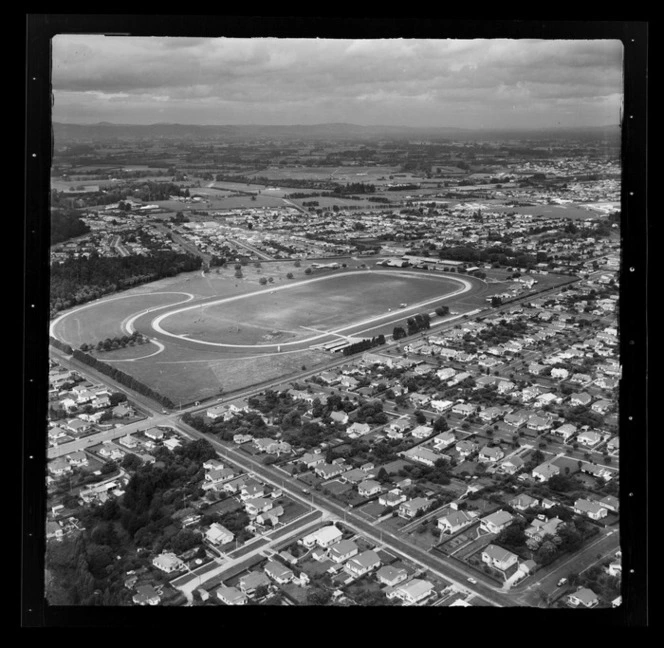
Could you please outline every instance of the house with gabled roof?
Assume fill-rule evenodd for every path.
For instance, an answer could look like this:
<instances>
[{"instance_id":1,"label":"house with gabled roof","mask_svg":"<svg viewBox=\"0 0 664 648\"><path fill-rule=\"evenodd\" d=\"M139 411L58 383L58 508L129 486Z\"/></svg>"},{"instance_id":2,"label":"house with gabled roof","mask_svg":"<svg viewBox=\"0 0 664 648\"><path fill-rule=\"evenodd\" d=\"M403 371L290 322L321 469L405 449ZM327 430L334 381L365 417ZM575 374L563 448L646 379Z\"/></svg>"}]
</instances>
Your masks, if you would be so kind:
<instances>
[{"instance_id":1,"label":"house with gabled roof","mask_svg":"<svg viewBox=\"0 0 664 648\"><path fill-rule=\"evenodd\" d=\"M389 598L398 598L402 600L405 605L413 605L427 599L434 592L434 587L432 583L426 580L417 578L414 578L408 581L398 584L386 594Z\"/></svg>"},{"instance_id":2,"label":"house with gabled roof","mask_svg":"<svg viewBox=\"0 0 664 648\"><path fill-rule=\"evenodd\" d=\"M464 439L458 442L455 447L456 450L461 457L468 457L479 449L479 445L475 442Z\"/></svg>"},{"instance_id":3,"label":"house with gabled roof","mask_svg":"<svg viewBox=\"0 0 664 648\"><path fill-rule=\"evenodd\" d=\"M502 509L501 509L481 519L480 522L481 527L488 532L496 534L500 532L512 523L514 516L508 512Z\"/></svg>"},{"instance_id":4,"label":"house with gabled roof","mask_svg":"<svg viewBox=\"0 0 664 648\"><path fill-rule=\"evenodd\" d=\"M561 437L566 443L577 431L576 426L568 423L566 423L551 431L551 433Z\"/></svg>"},{"instance_id":5,"label":"house with gabled roof","mask_svg":"<svg viewBox=\"0 0 664 648\"><path fill-rule=\"evenodd\" d=\"M247 596L235 587L222 586L217 589L216 594L219 600L220 600L227 605L243 605L247 604Z\"/></svg>"},{"instance_id":6,"label":"house with gabled roof","mask_svg":"<svg viewBox=\"0 0 664 648\"><path fill-rule=\"evenodd\" d=\"M374 569L380 567L381 563L379 555L373 550L367 550L349 559L344 566L344 570L354 576L358 577L363 575Z\"/></svg>"},{"instance_id":7,"label":"house with gabled roof","mask_svg":"<svg viewBox=\"0 0 664 648\"><path fill-rule=\"evenodd\" d=\"M264 567L264 571L267 575L270 578L279 584L283 585L294 579L294 572L277 561L270 559Z\"/></svg>"},{"instance_id":8,"label":"house with gabled roof","mask_svg":"<svg viewBox=\"0 0 664 648\"><path fill-rule=\"evenodd\" d=\"M581 406L588 406L592 402L592 398L589 393L584 392L572 394L569 398L570 405L574 407Z\"/></svg>"},{"instance_id":9,"label":"house with gabled roof","mask_svg":"<svg viewBox=\"0 0 664 648\"><path fill-rule=\"evenodd\" d=\"M422 497L417 497L401 503L398 510L398 516L408 519L414 518L417 514L428 509L433 501Z\"/></svg>"},{"instance_id":10,"label":"house with gabled roof","mask_svg":"<svg viewBox=\"0 0 664 648\"><path fill-rule=\"evenodd\" d=\"M356 438L368 434L371 430L369 424L356 422L346 428L346 433L349 438Z\"/></svg>"},{"instance_id":11,"label":"house with gabled roof","mask_svg":"<svg viewBox=\"0 0 664 648\"><path fill-rule=\"evenodd\" d=\"M598 432L587 430L577 435L577 441L581 444L585 446L590 447L596 445L603 440L604 436Z\"/></svg>"},{"instance_id":12,"label":"house with gabled roof","mask_svg":"<svg viewBox=\"0 0 664 648\"><path fill-rule=\"evenodd\" d=\"M494 463L498 461L504 457L504 451L499 447L491 447L487 445L480 450L478 454L478 460L483 463Z\"/></svg>"},{"instance_id":13,"label":"house with gabled roof","mask_svg":"<svg viewBox=\"0 0 664 648\"><path fill-rule=\"evenodd\" d=\"M314 471L316 475L320 477L324 480L332 479L332 478L342 474L342 473L346 471L346 467L342 465L334 463L330 464L326 463L323 463L316 466Z\"/></svg>"},{"instance_id":14,"label":"house with gabled roof","mask_svg":"<svg viewBox=\"0 0 664 648\"><path fill-rule=\"evenodd\" d=\"M239 587L241 592L248 596L252 595L259 587L270 585L270 580L268 576L265 572L252 571L239 579Z\"/></svg>"},{"instance_id":15,"label":"house with gabled roof","mask_svg":"<svg viewBox=\"0 0 664 648\"><path fill-rule=\"evenodd\" d=\"M508 503L511 507L516 509L520 511L525 511L531 508L539 506L539 500L527 494L522 494L515 497L508 501Z\"/></svg>"},{"instance_id":16,"label":"house with gabled roof","mask_svg":"<svg viewBox=\"0 0 664 648\"><path fill-rule=\"evenodd\" d=\"M465 511L461 510L456 510L449 513L437 520L437 526L442 532L452 534L456 533L465 527L471 524L475 521L475 518Z\"/></svg>"},{"instance_id":17,"label":"house with gabled roof","mask_svg":"<svg viewBox=\"0 0 664 648\"><path fill-rule=\"evenodd\" d=\"M596 501L581 498L576 500L573 507L574 512L580 515L584 515L594 520L598 520L607 516L608 512L606 508Z\"/></svg>"},{"instance_id":18,"label":"house with gabled roof","mask_svg":"<svg viewBox=\"0 0 664 648\"><path fill-rule=\"evenodd\" d=\"M393 587L404 581L408 578L408 573L405 569L394 567L390 565L384 565L376 573L376 578L380 583L389 587Z\"/></svg>"},{"instance_id":19,"label":"house with gabled roof","mask_svg":"<svg viewBox=\"0 0 664 648\"><path fill-rule=\"evenodd\" d=\"M136 594L133 595L132 600L136 605L147 605L154 606L159 604L161 600L161 597L158 591L150 584L144 584L146 585L141 585L136 588Z\"/></svg>"},{"instance_id":20,"label":"house with gabled roof","mask_svg":"<svg viewBox=\"0 0 664 648\"><path fill-rule=\"evenodd\" d=\"M406 501L407 497L401 490L397 488L389 491L380 495L378 500L380 504L384 506L393 507L398 505Z\"/></svg>"},{"instance_id":21,"label":"house with gabled roof","mask_svg":"<svg viewBox=\"0 0 664 648\"><path fill-rule=\"evenodd\" d=\"M579 588L575 593L571 594L567 597L568 604L575 607L582 606L586 608L591 608L596 606L599 602L598 596L589 588Z\"/></svg>"},{"instance_id":22,"label":"house with gabled roof","mask_svg":"<svg viewBox=\"0 0 664 648\"><path fill-rule=\"evenodd\" d=\"M498 470L503 473L512 475L522 469L525 464L524 460L520 457L516 455L512 455L512 456L506 459L499 464Z\"/></svg>"},{"instance_id":23,"label":"house with gabled roof","mask_svg":"<svg viewBox=\"0 0 664 648\"><path fill-rule=\"evenodd\" d=\"M533 469L532 474L533 478L534 478L541 482L545 482L555 475L560 474L560 468L555 464L551 462L544 462L538 466Z\"/></svg>"},{"instance_id":24,"label":"house with gabled roof","mask_svg":"<svg viewBox=\"0 0 664 648\"><path fill-rule=\"evenodd\" d=\"M438 460L444 457L438 453L420 445L409 449L403 453L403 456L408 459L433 467Z\"/></svg>"},{"instance_id":25,"label":"house with gabled roof","mask_svg":"<svg viewBox=\"0 0 664 648\"><path fill-rule=\"evenodd\" d=\"M515 554L497 545L489 544L483 549L481 556L482 561L494 568L504 571L508 569L514 565L518 564L518 556Z\"/></svg>"},{"instance_id":26,"label":"house with gabled roof","mask_svg":"<svg viewBox=\"0 0 664 648\"><path fill-rule=\"evenodd\" d=\"M358 494L363 497L370 497L381 492L382 488L380 482L370 479L361 482L358 486Z\"/></svg>"},{"instance_id":27,"label":"house with gabled roof","mask_svg":"<svg viewBox=\"0 0 664 648\"><path fill-rule=\"evenodd\" d=\"M434 450L439 451L444 449L448 447L456 442L456 437L452 431L446 431L434 437L433 444Z\"/></svg>"},{"instance_id":28,"label":"house with gabled roof","mask_svg":"<svg viewBox=\"0 0 664 648\"><path fill-rule=\"evenodd\" d=\"M358 554L359 553L359 549L356 543L352 540L342 540L332 545L331 545L328 551L328 558L336 563L341 563Z\"/></svg>"}]
</instances>

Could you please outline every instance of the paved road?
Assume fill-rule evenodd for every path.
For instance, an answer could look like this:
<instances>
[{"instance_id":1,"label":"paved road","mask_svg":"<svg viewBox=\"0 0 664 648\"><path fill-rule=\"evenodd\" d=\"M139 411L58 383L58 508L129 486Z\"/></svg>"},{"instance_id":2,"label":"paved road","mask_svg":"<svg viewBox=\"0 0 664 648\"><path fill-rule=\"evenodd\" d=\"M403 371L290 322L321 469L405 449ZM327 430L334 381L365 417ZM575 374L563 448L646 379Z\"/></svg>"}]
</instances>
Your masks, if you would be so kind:
<instances>
[{"instance_id":1,"label":"paved road","mask_svg":"<svg viewBox=\"0 0 664 648\"><path fill-rule=\"evenodd\" d=\"M498 588L481 582L471 586L467 581L467 572L454 564L449 563L399 538L384 530L378 529L372 524L368 523L354 512L329 500L318 493L310 490L276 469L261 464L238 450L229 447L210 437L180 422L180 426L188 436L209 440L222 456L242 467L246 471L254 473L266 481L280 487L285 492L303 503L309 503L322 510L333 513L349 527L359 533L404 555L411 560L429 569L447 581L469 591L496 606L512 606L516 604Z\"/></svg>"},{"instance_id":2,"label":"paved road","mask_svg":"<svg viewBox=\"0 0 664 648\"><path fill-rule=\"evenodd\" d=\"M571 573L580 573L600 561L604 560L613 555L620 545L620 534L617 528L602 529L600 535L575 554L559 561L537 573L537 580L533 582L526 581L523 585L514 587L511 591L511 595L523 606L537 606L541 601L538 592L543 591L557 597L570 588L559 588L557 584L561 578L566 577Z\"/></svg>"}]
</instances>

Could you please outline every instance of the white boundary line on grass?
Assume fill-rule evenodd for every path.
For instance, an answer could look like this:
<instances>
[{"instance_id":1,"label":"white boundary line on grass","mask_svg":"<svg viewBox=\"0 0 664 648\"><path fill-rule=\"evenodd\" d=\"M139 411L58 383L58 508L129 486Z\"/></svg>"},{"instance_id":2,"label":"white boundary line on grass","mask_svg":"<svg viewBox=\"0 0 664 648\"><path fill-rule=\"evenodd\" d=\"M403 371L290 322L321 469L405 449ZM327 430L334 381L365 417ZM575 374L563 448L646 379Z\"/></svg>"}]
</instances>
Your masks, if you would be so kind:
<instances>
[{"instance_id":1,"label":"white boundary line on grass","mask_svg":"<svg viewBox=\"0 0 664 648\"><path fill-rule=\"evenodd\" d=\"M463 278L446 275L436 277L425 275L426 279L448 279L463 284L461 288L448 294L424 301L398 311L376 316L357 322L308 338L295 341L270 344L235 344L206 341L167 331L160 325L163 320L173 315L197 308L199 304L192 305L167 312L154 319L151 324L153 329L165 336L214 347L242 349L277 349L281 347L309 344L313 341L321 339L376 322L390 318L385 324L403 319L403 314L411 311L418 310L427 305L462 294L471 290L473 286L471 282ZM342 276L356 276L358 271L349 271L302 281L277 287L273 287L245 294L228 297L205 303L206 306L222 304L259 295L267 294L281 290L285 290L312 283ZM380 274L387 274L411 278L418 275L401 271L380 270Z\"/></svg>"}]
</instances>

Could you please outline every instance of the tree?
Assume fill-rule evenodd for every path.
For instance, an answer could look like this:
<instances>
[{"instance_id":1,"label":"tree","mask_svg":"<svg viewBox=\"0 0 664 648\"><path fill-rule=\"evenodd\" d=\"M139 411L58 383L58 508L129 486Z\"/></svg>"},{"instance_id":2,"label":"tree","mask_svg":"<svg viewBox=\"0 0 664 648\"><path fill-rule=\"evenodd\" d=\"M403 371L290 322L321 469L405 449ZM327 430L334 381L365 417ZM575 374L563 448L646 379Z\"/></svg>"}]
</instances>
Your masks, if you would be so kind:
<instances>
[{"instance_id":1,"label":"tree","mask_svg":"<svg viewBox=\"0 0 664 648\"><path fill-rule=\"evenodd\" d=\"M425 424L427 420L425 415L419 410L415 410L414 415L415 418L418 425L423 425Z\"/></svg>"},{"instance_id":2,"label":"tree","mask_svg":"<svg viewBox=\"0 0 664 648\"><path fill-rule=\"evenodd\" d=\"M308 275L312 274L312 272L313 272L311 267L307 267L304 272Z\"/></svg>"},{"instance_id":3,"label":"tree","mask_svg":"<svg viewBox=\"0 0 664 648\"><path fill-rule=\"evenodd\" d=\"M266 277L262 277L259 279L259 283L262 285L266 285L267 283L267 279Z\"/></svg>"},{"instance_id":4,"label":"tree","mask_svg":"<svg viewBox=\"0 0 664 648\"><path fill-rule=\"evenodd\" d=\"M288 272L286 276L289 279L293 279L294 276L292 272Z\"/></svg>"}]
</instances>

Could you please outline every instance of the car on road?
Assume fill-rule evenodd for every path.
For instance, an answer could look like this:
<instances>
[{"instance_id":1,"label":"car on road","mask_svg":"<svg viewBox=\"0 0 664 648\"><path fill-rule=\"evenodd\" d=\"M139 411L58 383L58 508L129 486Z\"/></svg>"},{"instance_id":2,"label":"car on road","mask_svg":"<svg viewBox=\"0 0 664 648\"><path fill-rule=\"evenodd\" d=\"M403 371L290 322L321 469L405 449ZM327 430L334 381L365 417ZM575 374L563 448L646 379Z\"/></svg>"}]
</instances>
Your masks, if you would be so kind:
<instances>
[{"instance_id":1,"label":"car on road","mask_svg":"<svg viewBox=\"0 0 664 648\"><path fill-rule=\"evenodd\" d=\"M472 578L473 577L468 577L467 580L469 582L472 584L477 584L477 583L476 579Z\"/></svg>"},{"instance_id":2,"label":"car on road","mask_svg":"<svg viewBox=\"0 0 664 648\"><path fill-rule=\"evenodd\" d=\"M302 489L302 493L307 494L309 494L310 491L307 489Z\"/></svg>"}]
</instances>

